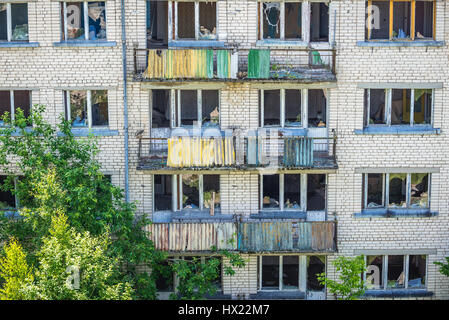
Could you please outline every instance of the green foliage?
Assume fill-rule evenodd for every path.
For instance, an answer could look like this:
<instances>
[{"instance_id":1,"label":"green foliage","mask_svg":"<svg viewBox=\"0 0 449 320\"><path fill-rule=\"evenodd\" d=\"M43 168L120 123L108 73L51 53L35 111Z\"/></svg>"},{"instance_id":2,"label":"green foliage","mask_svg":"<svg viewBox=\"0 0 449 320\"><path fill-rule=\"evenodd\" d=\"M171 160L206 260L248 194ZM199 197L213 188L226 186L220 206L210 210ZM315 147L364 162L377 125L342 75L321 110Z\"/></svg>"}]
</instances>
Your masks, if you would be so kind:
<instances>
[{"instance_id":1,"label":"green foliage","mask_svg":"<svg viewBox=\"0 0 449 320\"><path fill-rule=\"evenodd\" d=\"M433 263L439 266L440 266L439 270L441 274L445 275L445 276L449 277L449 257L445 257L446 261L445 263L441 262L435 262Z\"/></svg>"},{"instance_id":2,"label":"green foliage","mask_svg":"<svg viewBox=\"0 0 449 320\"><path fill-rule=\"evenodd\" d=\"M330 292L338 296L343 300L357 300L365 293L366 287L362 279L361 274L366 271L364 256L363 255L352 258L341 256L336 259L333 264L336 268L336 270L339 274L339 278L340 282L335 281L326 277L324 273L318 274L318 279L321 284L326 285Z\"/></svg>"},{"instance_id":3,"label":"green foliage","mask_svg":"<svg viewBox=\"0 0 449 320\"><path fill-rule=\"evenodd\" d=\"M9 243L4 246L5 256L0 259L0 276L4 282L2 288L0 288L0 300L17 300L24 299L25 296L21 289L25 287L33 281L33 276L31 268L29 268L26 259L26 255L21 246L16 239L12 238Z\"/></svg>"}]
</instances>

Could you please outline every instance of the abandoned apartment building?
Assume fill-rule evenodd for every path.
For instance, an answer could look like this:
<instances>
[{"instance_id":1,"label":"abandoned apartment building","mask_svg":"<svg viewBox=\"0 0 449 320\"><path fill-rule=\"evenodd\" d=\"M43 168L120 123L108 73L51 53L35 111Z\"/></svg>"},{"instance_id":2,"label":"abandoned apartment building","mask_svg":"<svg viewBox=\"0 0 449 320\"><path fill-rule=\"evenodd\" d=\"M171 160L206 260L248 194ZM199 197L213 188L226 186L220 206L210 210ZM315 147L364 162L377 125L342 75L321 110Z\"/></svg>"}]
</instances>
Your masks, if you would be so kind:
<instances>
[{"instance_id":1,"label":"abandoned apartment building","mask_svg":"<svg viewBox=\"0 0 449 320\"><path fill-rule=\"evenodd\" d=\"M337 274L332 262L339 256L366 255L366 299L449 299L449 282L434 263L449 255L449 135L449 114L444 102L449 100L449 6L446 0L276 0L118 1L0 0L0 113L9 112L12 118L20 107L27 115L34 104L46 104L45 118L55 124L61 114L72 122L74 135L84 137L91 133L98 137L103 174L124 189L129 201L137 201L138 213L150 215L154 224L147 226L156 247L182 259L206 258L212 246L240 252L248 262L233 277L223 274L216 282L219 298L240 299L334 299L316 278L320 272L336 280ZM163 299L176 290L177 275L158 280L159 297ZM10 193L0 192L0 209L11 212L20 207L20 200Z\"/></svg>"}]
</instances>

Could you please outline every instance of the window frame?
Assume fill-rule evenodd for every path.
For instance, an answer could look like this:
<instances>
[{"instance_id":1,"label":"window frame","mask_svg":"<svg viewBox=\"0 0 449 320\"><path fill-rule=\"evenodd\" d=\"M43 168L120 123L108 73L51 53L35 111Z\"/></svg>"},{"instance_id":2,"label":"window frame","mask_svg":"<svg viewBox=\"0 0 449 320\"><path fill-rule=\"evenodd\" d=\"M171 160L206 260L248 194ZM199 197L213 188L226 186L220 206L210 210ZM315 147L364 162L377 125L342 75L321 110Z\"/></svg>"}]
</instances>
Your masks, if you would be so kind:
<instances>
[{"instance_id":1,"label":"window frame","mask_svg":"<svg viewBox=\"0 0 449 320\"><path fill-rule=\"evenodd\" d=\"M385 124L371 124L370 121L370 89L377 90L378 88L366 88L364 91L364 127L393 127L402 126L413 127L434 126L434 116L435 94L435 89L399 88L379 88L385 91ZM393 90L410 90L410 124L392 124L391 121L392 104L393 94ZM432 100L430 108L431 108L430 113L431 116L430 123L426 124L416 124L414 120L414 109L415 103L414 98L415 94L415 90L432 90L431 98Z\"/></svg>"},{"instance_id":2,"label":"window frame","mask_svg":"<svg viewBox=\"0 0 449 320\"><path fill-rule=\"evenodd\" d=\"M432 173L424 173L428 175L428 193L427 206L418 208L410 206L411 194L411 175L416 173L406 173L406 207L391 207L389 204L389 181L390 173L378 173L382 175L382 187L383 191L382 194L382 198L383 206L376 207L370 208L367 207L368 203L368 175L372 173L364 173L363 176L363 210L388 209L392 209L421 210L430 210L431 200L431 187Z\"/></svg>"},{"instance_id":3,"label":"window frame","mask_svg":"<svg viewBox=\"0 0 449 320\"><path fill-rule=\"evenodd\" d=\"M65 113L65 119L70 122L72 129L84 129L89 128L87 129L98 128L109 128L110 115L109 100L109 89L69 89L67 90L63 90L63 97ZM86 91L87 109L87 122L88 122L87 126L73 126L71 120L70 91ZM93 120L92 113L92 91L106 91L108 98L108 125L92 125Z\"/></svg>"},{"instance_id":4,"label":"window frame","mask_svg":"<svg viewBox=\"0 0 449 320\"><path fill-rule=\"evenodd\" d=\"M366 2L365 10L367 17L365 29L367 29L365 40L368 41L431 41L436 39L436 0L375 0L373 1L377 1L389 2L389 23L388 27L389 33L389 39L370 39L371 33L372 10L367 11L372 4L373 0L368 0ZM415 38L416 1L432 2L433 4L432 38L416 39ZM393 38L394 11L394 2L410 2L411 6L410 12L411 16L410 27L410 38Z\"/></svg>"},{"instance_id":5,"label":"window frame","mask_svg":"<svg viewBox=\"0 0 449 320\"><path fill-rule=\"evenodd\" d=\"M291 291L289 292L296 291L302 291L301 288L301 284L302 279L301 272L301 255L258 255L258 291L268 292ZM264 256L272 256L279 257L279 284L278 289L263 289L262 284L262 273L263 275L262 268L263 264L262 261ZM285 256L293 256L298 257L298 288L296 289L284 289L283 286L283 257ZM305 272L307 272L306 269Z\"/></svg>"},{"instance_id":6,"label":"window frame","mask_svg":"<svg viewBox=\"0 0 449 320\"><path fill-rule=\"evenodd\" d=\"M30 104L30 108L29 112L31 113L32 105L32 90L13 89L11 90L0 90L1 91L9 91L10 95L10 111L11 121L14 121L15 117L15 110L16 108L14 102L15 104L14 97L14 92L19 91L28 91L29 93ZM4 127L4 124L0 124L0 127Z\"/></svg>"},{"instance_id":7,"label":"window frame","mask_svg":"<svg viewBox=\"0 0 449 320\"><path fill-rule=\"evenodd\" d=\"M13 42L28 43L29 41L29 21L28 8L28 4L27 0L22 2L6 2L6 12L7 32L7 40L0 40L0 43L9 43ZM28 39L26 40L12 40L13 31L12 28L12 16L11 5L13 4L26 4L27 6L27 15L28 35Z\"/></svg>"},{"instance_id":8,"label":"window frame","mask_svg":"<svg viewBox=\"0 0 449 320\"><path fill-rule=\"evenodd\" d=\"M96 40L89 39L89 29L85 27L84 30L84 39L68 39L67 14L67 2L72 2L68 0L63 0L65 1L61 1L62 9L61 11L63 15L63 18L61 15L60 19L62 26L61 41L67 42L86 41L107 41L107 24L106 27L106 37L103 39L94 39ZM105 6L105 18L107 13L107 0L99 1L89 1L83 0L85 1L75 1L83 4L83 16L82 18L84 22L84 26L89 26L89 22L88 9L89 2L104 2ZM106 25L108 20L106 17L105 21Z\"/></svg>"},{"instance_id":9,"label":"window frame","mask_svg":"<svg viewBox=\"0 0 449 320\"><path fill-rule=\"evenodd\" d=\"M327 212L327 208L328 178L328 174L323 174L325 177L325 191L326 197L325 206L324 210L319 210L307 211L307 198L308 182L307 184L309 174L303 173L277 173L273 175L279 175L279 208L263 208L263 176L272 174L268 174L260 173L259 176L259 211L275 211L284 212L288 211L295 212ZM284 184L285 174L300 175L300 208L293 208L289 209L284 207Z\"/></svg>"},{"instance_id":10,"label":"window frame","mask_svg":"<svg viewBox=\"0 0 449 320\"><path fill-rule=\"evenodd\" d=\"M370 290L426 290L428 282L428 270L429 262L428 264L429 259L427 254L402 254L404 255L396 254L383 255L381 254L370 254L370 256L382 256L382 271L381 276L383 283L383 287L376 289L367 289ZM414 255L422 255L426 257L425 276L424 283L425 283L422 287L414 288L410 288L408 284L409 280L409 262L410 256ZM403 261L404 283L404 287L400 288L388 287L388 256L400 255L404 257ZM366 285L366 280L367 273L366 269L363 273L363 281ZM367 255L364 256L365 262L365 267L367 267Z\"/></svg>"}]
</instances>

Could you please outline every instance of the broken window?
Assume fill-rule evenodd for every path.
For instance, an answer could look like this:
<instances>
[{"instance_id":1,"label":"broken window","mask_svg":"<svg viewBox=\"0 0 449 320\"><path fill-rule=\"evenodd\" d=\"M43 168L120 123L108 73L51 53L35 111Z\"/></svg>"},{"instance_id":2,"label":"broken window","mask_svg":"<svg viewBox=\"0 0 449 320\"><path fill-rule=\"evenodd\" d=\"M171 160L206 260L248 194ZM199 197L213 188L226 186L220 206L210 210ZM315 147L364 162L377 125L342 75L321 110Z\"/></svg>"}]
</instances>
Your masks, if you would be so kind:
<instances>
[{"instance_id":1,"label":"broken window","mask_svg":"<svg viewBox=\"0 0 449 320\"><path fill-rule=\"evenodd\" d=\"M282 289L299 289L299 256L282 256Z\"/></svg>"},{"instance_id":2,"label":"broken window","mask_svg":"<svg viewBox=\"0 0 449 320\"><path fill-rule=\"evenodd\" d=\"M180 126L194 126L215 127L219 126L219 90L178 90L178 97L180 108Z\"/></svg>"},{"instance_id":3,"label":"broken window","mask_svg":"<svg viewBox=\"0 0 449 320\"><path fill-rule=\"evenodd\" d=\"M200 30L199 39L216 39L217 35L216 28L217 23L216 18L216 2L199 2L199 16Z\"/></svg>"},{"instance_id":4,"label":"broken window","mask_svg":"<svg viewBox=\"0 0 449 320\"><path fill-rule=\"evenodd\" d=\"M203 175L203 207L207 209L214 208L220 208L220 175Z\"/></svg>"},{"instance_id":5,"label":"broken window","mask_svg":"<svg viewBox=\"0 0 449 320\"><path fill-rule=\"evenodd\" d=\"M260 290L299 290L299 256L290 255L286 256L258 256L259 266L259 286Z\"/></svg>"},{"instance_id":6,"label":"broken window","mask_svg":"<svg viewBox=\"0 0 449 320\"><path fill-rule=\"evenodd\" d=\"M178 38L183 39L195 39L195 2L177 2L178 10Z\"/></svg>"},{"instance_id":7,"label":"broken window","mask_svg":"<svg viewBox=\"0 0 449 320\"><path fill-rule=\"evenodd\" d=\"M81 127L104 126L108 126L108 97L107 90L72 90L68 91L64 91L64 98L66 114L66 120L70 121L73 127Z\"/></svg>"},{"instance_id":8,"label":"broken window","mask_svg":"<svg viewBox=\"0 0 449 320\"><path fill-rule=\"evenodd\" d=\"M61 2L62 22L62 40L106 40L106 9L105 2L89 2L86 1L82 2Z\"/></svg>"},{"instance_id":9,"label":"broken window","mask_svg":"<svg viewBox=\"0 0 449 320\"><path fill-rule=\"evenodd\" d=\"M387 287L392 288L404 288L405 283L404 262L404 256L400 255L389 255L388 258L387 281Z\"/></svg>"},{"instance_id":10,"label":"broken window","mask_svg":"<svg viewBox=\"0 0 449 320\"><path fill-rule=\"evenodd\" d=\"M178 1L173 3L172 11L173 10L177 11L177 20L175 23L175 28L174 33L175 39L206 40L213 40L217 39L217 6L215 1L204 1L192 2ZM172 29L172 26L168 27Z\"/></svg>"},{"instance_id":11,"label":"broken window","mask_svg":"<svg viewBox=\"0 0 449 320\"><path fill-rule=\"evenodd\" d=\"M307 174L307 211L321 211L326 209L326 174Z\"/></svg>"},{"instance_id":12,"label":"broken window","mask_svg":"<svg viewBox=\"0 0 449 320\"><path fill-rule=\"evenodd\" d=\"M366 208L376 208L384 206L384 196L383 198L384 190L384 178L383 174L368 174L363 177L369 177L367 179L365 188L367 188L367 199Z\"/></svg>"},{"instance_id":13,"label":"broken window","mask_svg":"<svg viewBox=\"0 0 449 320\"><path fill-rule=\"evenodd\" d=\"M20 107L25 117L29 117L31 108L31 91L27 90L4 90L0 92L0 117L3 117L4 113L8 112L10 119L14 119ZM3 125L3 121L4 120L0 119L0 125Z\"/></svg>"},{"instance_id":14,"label":"broken window","mask_svg":"<svg viewBox=\"0 0 449 320\"><path fill-rule=\"evenodd\" d=\"M152 90L152 128L166 128L170 127L170 90Z\"/></svg>"},{"instance_id":15,"label":"broken window","mask_svg":"<svg viewBox=\"0 0 449 320\"><path fill-rule=\"evenodd\" d=\"M169 45L168 44L168 2L164 1L147 1L147 14L146 18L147 28L147 48L158 48Z\"/></svg>"},{"instance_id":16,"label":"broken window","mask_svg":"<svg viewBox=\"0 0 449 320\"><path fill-rule=\"evenodd\" d=\"M432 119L433 95L433 89L365 89L365 126L376 125L376 124L389 126L394 125L432 125Z\"/></svg>"},{"instance_id":17,"label":"broken window","mask_svg":"<svg viewBox=\"0 0 449 320\"><path fill-rule=\"evenodd\" d=\"M278 208L280 207L279 200L280 200L279 196L280 190L279 175L275 174L277 175L262 175L261 177L263 180L263 208Z\"/></svg>"},{"instance_id":18,"label":"broken window","mask_svg":"<svg viewBox=\"0 0 449 320\"><path fill-rule=\"evenodd\" d=\"M327 103L326 98L326 93L325 89L308 89L308 127L326 127L327 119L327 114L326 107Z\"/></svg>"},{"instance_id":19,"label":"broken window","mask_svg":"<svg viewBox=\"0 0 449 320\"><path fill-rule=\"evenodd\" d=\"M408 282L408 288L424 288L426 283L426 255L409 255Z\"/></svg>"},{"instance_id":20,"label":"broken window","mask_svg":"<svg viewBox=\"0 0 449 320\"><path fill-rule=\"evenodd\" d=\"M17 206L16 199L15 195L10 190L6 190L2 189L0 189L0 211L3 210L15 210ZM9 177L7 176L0 176L0 186L2 186L3 187Z\"/></svg>"},{"instance_id":21,"label":"broken window","mask_svg":"<svg viewBox=\"0 0 449 320\"><path fill-rule=\"evenodd\" d=\"M301 32L302 24L302 2L293 3L289 2L290 3L285 3L285 39L301 39L302 35L302 30Z\"/></svg>"},{"instance_id":22,"label":"broken window","mask_svg":"<svg viewBox=\"0 0 449 320\"><path fill-rule=\"evenodd\" d=\"M182 174L182 197L183 209L197 209L200 207L199 194L199 175L193 174Z\"/></svg>"},{"instance_id":23,"label":"broken window","mask_svg":"<svg viewBox=\"0 0 449 320\"><path fill-rule=\"evenodd\" d=\"M261 90L263 109L260 110L262 117L261 125L264 126L297 127L302 127L302 119L301 90L295 89L281 89L279 90Z\"/></svg>"},{"instance_id":24,"label":"broken window","mask_svg":"<svg viewBox=\"0 0 449 320\"><path fill-rule=\"evenodd\" d=\"M168 211L172 210L172 183L173 175L154 175L154 211Z\"/></svg>"},{"instance_id":25,"label":"broken window","mask_svg":"<svg viewBox=\"0 0 449 320\"><path fill-rule=\"evenodd\" d=\"M281 6L280 2L267 2L263 4L263 39L280 39L280 6Z\"/></svg>"},{"instance_id":26,"label":"broken window","mask_svg":"<svg viewBox=\"0 0 449 320\"><path fill-rule=\"evenodd\" d=\"M406 207L406 202L407 184L406 182L407 178L407 174L395 174L389 174L389 206L398 208L402 207Z\"/></svg>"},{"instance_id":27,"label":"broken window","mask_svg":"<svg viewBox=\"0 0 449 320\"><path fill-rule=\"evenodd\" d=\"M301 175L297 174L284 174L284 209L295 209L299 210L301 207L300 195L301 191L300 185Z\"/></svg>"},{"instance_id":28,"label":"broken window","mask_svg":"<svg viewBox=\"0 0 449 320\"><path fill-rule=\"evenodd\" d=\"M297 90L287 89L285 92L285 126L301 126L301 90Z\"/></svg>"},{"instance_id":29,"label":"broken window","mask_svg":"<svg viewBox=\"0 0 449 320\"><path fill-rule=\"evenodd\" d=\"M262 283L261 288L263 290L279 290L279 256L262 256L261 259L262 259L261 282Z\"/></svg>"},{"instance_id":30,"label":"broken window","mask_svg":"<svg viewBox=\"0 0 449 320\"><path fill-rule=\"evenodd\" d=\"M387 1L367 1L366 38L369 40L395 39L402 40L418 40L433 39L434 35L434 20L435 22L434 11L435 1L431 0L417 1L413 0L409 1L399 0L391 0Z\"/></svg>"},{"instance_id":31,"label":"broken window","mask_svg":"<svg viewBox=\"0 0 449 320\"><path fill-rule=\"evenodd\" d=\"M308 291L324 291L324 285L319 282L317 275L325 272L325 266L326 256L307 256L307 282L306 286Z\"/></svg>"},{"instance_id":32,"label":"broken window","mask_svg":"<svg viewBox=\"0 0 449 320\"><path fill-rule=\"evenodd\" d=\"M321 2L310 2L310 9L311 12L310 17L310 41L315 42L327 42L329 39L329 4Z\"/></svg>"},{"instance_id":33,"label":"broken window","mask_svg":"<svg viewBox=\"0 0 449 320\"><path fill-rule=\"evenodd\" d=\"M202 98L201 102L202 106L202 126L204 127L215 126L219 126L219 94L218 90L202 90Z\"/></svg>"},{"instance_id":34,"label":"broken window","mask_svg":"<svg viewBox=\"0 0 449 320\"><path fill-rule=\"evenodd\" d=\"M0 3L0 41L29 41L28 32L28 5L25 3Z\"/></svg>"},{"instance_id":35,"label":"broken window","mask_svg":"<svg viewBox=\"0 0 449 320\"><path fill-rule=\"evenodd\" d=\"M383 275L382 277L383 271L383 256L367 256L366 259L367 268L366 273L366 284L369 290L370 289L379 289L383 288Z\"/></svg>"},{"instance_id":36,"label":"broken window","mask_svg":"<svg viewBox=\"0 0 449 320\"><path fill-rule=\"evenodd\" d=\"M411 181L410 207L415 208L428 208L429 193L428 195L429 181L429 175L424 173L414 173L410 175Z\"/></svg>"},{"instance_id":37,"label":"broken window","mask_svg":"<svg viewBox=\"0 0 449 320\"><path fill-rule=\"evenodd\" d=\"M263 99L264 106L263 115L264 113L263 122L263 126L280 126L281 122L280 115L280 90L263 90L264 100Z\"/></svg>"}]
</instances>

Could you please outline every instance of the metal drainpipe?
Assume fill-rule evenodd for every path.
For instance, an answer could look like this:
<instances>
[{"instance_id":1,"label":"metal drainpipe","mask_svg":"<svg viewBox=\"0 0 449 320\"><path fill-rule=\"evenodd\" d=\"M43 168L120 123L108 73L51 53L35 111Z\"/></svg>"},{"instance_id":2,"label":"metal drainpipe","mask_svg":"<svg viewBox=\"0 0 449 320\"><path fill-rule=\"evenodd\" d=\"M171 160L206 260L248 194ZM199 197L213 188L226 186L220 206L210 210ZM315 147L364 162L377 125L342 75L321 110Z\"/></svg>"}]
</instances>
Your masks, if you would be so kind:
<instances>
[{"instance_id":1,"label":"metal drainpipe","mask_svg":"<svg viewBox=\"0 0 449 320\"><path fill-rule=\"evenodd\" d=\"M129 149L128 142L129 138L128 131L128 118L127 83L127 72L126 39L125 16L125 0L121 0L121 13L122 47L123 75L123 93L124 115L124 145L125 159L124 157L125 165L125 201L129 203L129 158L128 153Z\"/></svg>"}]
</instances>

